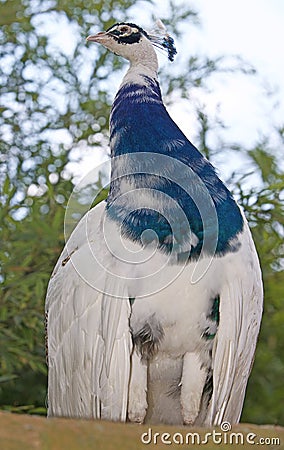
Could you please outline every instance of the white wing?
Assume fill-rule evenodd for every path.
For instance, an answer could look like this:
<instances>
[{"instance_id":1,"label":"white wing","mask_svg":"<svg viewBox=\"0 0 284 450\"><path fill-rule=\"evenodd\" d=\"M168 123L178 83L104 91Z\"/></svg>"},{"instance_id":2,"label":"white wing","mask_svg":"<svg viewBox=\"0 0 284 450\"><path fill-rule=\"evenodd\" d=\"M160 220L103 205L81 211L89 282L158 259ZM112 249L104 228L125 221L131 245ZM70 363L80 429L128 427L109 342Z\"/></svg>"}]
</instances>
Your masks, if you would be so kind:
<instances>
[{"instance_id":1,"label":"white wing","mask_svg":"<svg viewBox=\"0 0 284 450\"><path fill-rule=\"evenodd\" d=\"M246 220L242 236L241 249L237 252L227 256L224 262L226 270L224 287L220 293L220 321L214 344L212 356L213 374L213 392L206 422L212 424L219 425L226 420L233 425L239 421L242 410L246 387L254 358L255 348L261 322L263 297L261 273L258 258Z\"/></svg>"},{"instance_id":2,"label":"white wing","mask_svg":"<svg viewBox=\"0 0 284 450\"><path fill-rule=\"evenodd\" d=\"M126 419L128 390L132 344L129 327L130 307L125 286L122 278L118 279L110 277L104 266L110 267L112 263L109 255L104 255L99 243L103 241L103 221L106 202L102 202L85 215L70 237L57 263L49 283L46 302L49 377L48 378L48 415L53 416L89 417L123 421ZM93 246L94 243L99 256L98 260L94 259ZM108 295L103 292L109 292L108 283L112 283L111 290L116 295Z\"/></svg>"}]
</instances>

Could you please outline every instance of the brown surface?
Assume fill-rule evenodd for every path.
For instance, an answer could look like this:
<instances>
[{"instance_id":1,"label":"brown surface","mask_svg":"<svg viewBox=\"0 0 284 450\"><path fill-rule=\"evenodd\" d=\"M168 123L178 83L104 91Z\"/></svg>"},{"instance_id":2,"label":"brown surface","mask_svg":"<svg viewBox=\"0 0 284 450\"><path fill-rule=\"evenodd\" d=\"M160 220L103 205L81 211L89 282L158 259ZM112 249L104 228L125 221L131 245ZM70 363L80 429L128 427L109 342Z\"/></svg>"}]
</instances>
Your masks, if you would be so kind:
<instances>
[{"instance_id":1,"label":"brown surface","mask_svg":"<svg viewBox=\"0 0 284 450\"><path fill-rule=\"evenodd\" d=\"M159 426L152 426L152 441L147 445L141 442L141 433L148 433L149 426L145 425L124 424L99 421L90 421L63 419L48 419L41 417L22 415L0 412L0 450L31 450L35 449L44 450L87 450L91 449L100 450L128 450L178 448L203 448L207 450L220 448L235 449L250 449L255 448L284 449L284 428L271 426L259 426L248 424L242 424L235 427L231 432L223 433L222 440L228 439L228 445L213 443L211 437L207 444L195 445L186 442L178 444L172 441L176 440L185 439L186 433L200 432L201 440L205 437L206 430L191 429L187 427ZM229 445L229 440L232 432L244 434L244 444L234 445ZM260 438L280 438L280 444L270 442L270 446L257 444ZM247 433L254 433L256 446L246 442ZM156 443L154 443L154 433L160 433L156 438ZM170 437L166 435L162 438L162 433L170 433ZM162 439L166 442L172 442L171 445L162 442ZM221 431L216 428L216 432Z\"/></svg>"}]
</instances>

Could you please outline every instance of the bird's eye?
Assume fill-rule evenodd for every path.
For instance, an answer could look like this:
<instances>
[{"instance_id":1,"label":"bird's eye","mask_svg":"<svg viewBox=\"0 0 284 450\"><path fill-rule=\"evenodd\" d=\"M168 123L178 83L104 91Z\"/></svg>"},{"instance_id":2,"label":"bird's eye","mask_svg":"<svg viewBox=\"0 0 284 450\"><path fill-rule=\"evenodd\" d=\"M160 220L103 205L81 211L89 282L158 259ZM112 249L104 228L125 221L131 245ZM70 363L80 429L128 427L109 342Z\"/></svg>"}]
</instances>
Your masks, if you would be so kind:
<instances>
[{"instance_id":1,"label":"bird's eye","mask_svg":"<svg viewBox=\"0 0 284 450\"><path fill-rule=\"evenodd\" d=\"M118 30L125 35L128 34L130 34L131 29L130 28L126 26L123 26Z\"/></svg>"}]
</instances>

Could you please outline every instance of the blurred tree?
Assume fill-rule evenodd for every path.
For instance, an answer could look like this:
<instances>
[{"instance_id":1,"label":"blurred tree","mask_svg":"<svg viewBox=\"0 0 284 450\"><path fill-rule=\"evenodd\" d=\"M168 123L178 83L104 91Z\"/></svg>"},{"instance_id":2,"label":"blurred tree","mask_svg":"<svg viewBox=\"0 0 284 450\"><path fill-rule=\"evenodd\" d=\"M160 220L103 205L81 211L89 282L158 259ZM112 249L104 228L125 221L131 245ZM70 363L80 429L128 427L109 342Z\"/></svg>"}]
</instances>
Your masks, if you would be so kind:
<instances>
[{"instance_id":1,"label":"blurred tree","mask_svg":"<svg viewBox=\"0 0 284 450\"><path fill-rule=\"evenodd\" d=\"M246 402L242 420L252 421L256 423L275 423L284 424L284 412L283 408L284 396L283 382L284 366L283 326L284 322L284 247L283 243L284 229L284 174L276 155L283 152L283 143L281 130L279 130L280 137L279 146L281 150L270 148L268 142L263 141L247 152L252 161L253 170L257 170L262 182L260 187L251 187L243 191L242 184L247 175L239 176L235 184L236 192L240 198L250 224L261 262L264 284L264 316L252 375L249 382Z\"/></svg>"},{"instance_id":2,"label":"blurred tree","mask_svg":"<svg viewBox=\"0 0 284 450\"><path fill-rule=\"evenodd\" d=\"M134 2L126 1L122 10L120 1L101 2L83 1L40 1L15 0L15 2L0 1L0 43L1 99L0 139L1 153L0 167L1 203L0 224L2 243L0 251L2 292L0 304L0 403L14 406L21 405L45 406L46 392L46 371L44 349L44 300L47 284L51 271L64 243L63 224L65 207L74 186L65 168L70 159L70 152L77 147L82 152L88 143L95 149L105 145L111 96L101 85L113 69L120 70L121 61L113 61L113 55L94 48L90 51L85 44L85 39L94 24L100 29L109 26L114 15L120 21L124 16L123 9L127 10ZM63 26L64 32L56 43L52 37L60 32ZM66 35L70 38L66 49ZM63 37L62 49L60 41Z\"/></svg>"},{"instance_id":3,"label":"blurred tree","mask_svg":"<svg viewBox=\"0 0 284 450\"><path fill-rule=\"evenodd\" d=\"M88 147L107 150L108 118L118 72L122 69L124 62L99 46L86 47L85 40L92 27L103 30L115 21L127 20L131 16L136 0L89 1L85 0L16 0L10 1L0 0L0 60L1 98L0 141L1 151L0 168L1 202L0 225L2 240L0 252L2 294L0 302L0 405L24 411L44 411L46 391L46 372L44 350L44 323L43 316L45 292L50 273L64 243L63 223L66 205L74 185L68 166L75 148L80 157ZM260 423L284 423L283 405L283 300L284 296L283 271L283 196L284 180L277 153L267 140L250 149L219 143L218 152L224 150L243 154L253 173L258 174L259 182L254 188L247 181L251 173L234 173L227 181L245 208L262 262L266 297L265 312L255 366L250 381L243 419ZM212 60L191 55L180 74L166 68L161 73L163 91L168 104L179 98L188 98L192 88L203 89L209 77L221 72L241 71L250 74L255 73L251 67L236 59L228 65L223 57ZM210 147L208 136L222 124L214 122L197 103L194 111L200 127L197 144L207 157L214 159L216 148ZM178 37L183 21L197 22L196 12L189 6L176 6L170 1L169 16L162 19ZM107 194L99 177L97 183L101 199ZM278 129L279 137L283 146L283 130Z\"/></svg>"}]
</instances>

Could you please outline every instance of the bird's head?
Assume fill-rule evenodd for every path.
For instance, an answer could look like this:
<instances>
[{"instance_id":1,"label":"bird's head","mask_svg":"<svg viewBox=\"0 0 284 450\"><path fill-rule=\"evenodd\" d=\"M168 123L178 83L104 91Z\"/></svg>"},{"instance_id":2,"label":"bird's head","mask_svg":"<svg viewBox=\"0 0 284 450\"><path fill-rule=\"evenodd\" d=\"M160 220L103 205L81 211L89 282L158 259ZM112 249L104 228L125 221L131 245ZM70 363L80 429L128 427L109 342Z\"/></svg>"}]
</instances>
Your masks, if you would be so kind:
<instances>
[{"instance_id":1,"label":"bird's head","mask_svg":"<svg viewBox=\"0 0 284 450\"><path fill-rule=\"evenodd\" d=\"M164 27L162 36L148 33L140 27L132 23L116 23L104 32L100 32L95 35L88 36L86 41L98 42L114 53L127 59L132 63L137 63L153 59L156 60L156 54L153 46L163 49L167 51L169 59L173 61L176 51L173 39L166 33ZM159 21L160 33L163 26Z\"/></svg>"}]
</instances>

